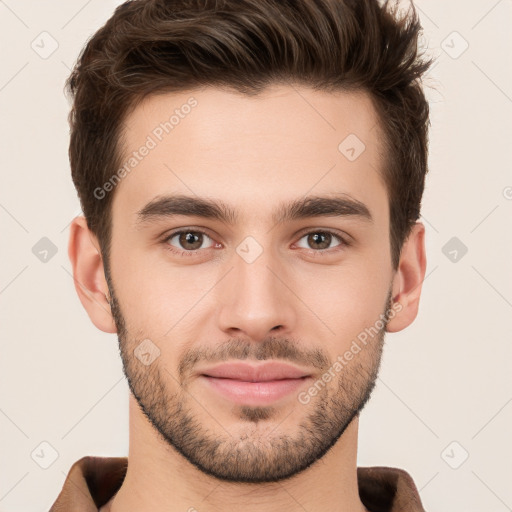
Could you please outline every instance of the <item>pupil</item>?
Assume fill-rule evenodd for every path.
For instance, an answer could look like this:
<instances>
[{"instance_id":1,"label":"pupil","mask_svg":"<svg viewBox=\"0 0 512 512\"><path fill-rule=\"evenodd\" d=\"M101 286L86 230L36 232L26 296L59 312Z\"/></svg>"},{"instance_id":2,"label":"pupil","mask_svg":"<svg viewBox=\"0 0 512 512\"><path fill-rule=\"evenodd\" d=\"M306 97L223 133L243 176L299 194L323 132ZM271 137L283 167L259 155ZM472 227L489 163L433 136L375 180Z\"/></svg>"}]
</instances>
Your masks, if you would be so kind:
<instances>
[{"instance_id":1,"label":"pupil","mask_svg":"<svg viewBox=\"0 0 512 512\"><path fill-rule=\"evenodd\" d=\"M328 237L329 235L325 233L316 233L313 235L312 236L314 243L322 245L322 238L324 239ZM323 248L328 247L329 243L326 244L324 240L323 245L325 246L321 248Z\"/></svg>"},{"instance_id":2,"label":"pupil","mask_svg":"<svg viewBox=\"0 0 512 512\"><path fill-rule=\"evenodd\" d=\"M199 237L198 235L191 232L189 232L184 235L184 240L185 244L194 244L195 241L197 245L197 240ZM201 245L200 242L199 245ZM196 248L195 246L194 249Z\"/></svg>"}]
</instances>

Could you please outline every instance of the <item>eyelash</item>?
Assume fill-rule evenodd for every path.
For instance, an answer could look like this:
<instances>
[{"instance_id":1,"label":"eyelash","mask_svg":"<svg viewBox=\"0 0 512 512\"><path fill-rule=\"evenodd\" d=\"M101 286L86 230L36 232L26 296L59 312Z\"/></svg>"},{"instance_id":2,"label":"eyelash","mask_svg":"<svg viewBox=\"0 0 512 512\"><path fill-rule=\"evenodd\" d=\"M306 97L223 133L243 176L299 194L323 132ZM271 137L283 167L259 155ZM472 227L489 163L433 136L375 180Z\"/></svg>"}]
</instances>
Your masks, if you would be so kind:
<instances>
[{"instance_id":1,"label":"eyelash","mask_svg":"<svg viewBox=\"0 0 512 512\"><path fill-rule=\"evenodd\" d=\"M193 228L195 229L182 229L174 231L164 238L162 242L166 249L179 256L194 256L201 251L206 249L186 250L181 250L169 244L169 241L177 235L185 233L198 233L206 236L211 239L210 235L203 230ZM318 250L310 249L311 252L318 254L326 253L331 254L351 245L351 244L347 239L336 232L328 229L315 229L301 234L299 240L311 234L328 234L337 239L340 243L339 245L329 249L322 249Z\"/></svg>"}]
</instances>

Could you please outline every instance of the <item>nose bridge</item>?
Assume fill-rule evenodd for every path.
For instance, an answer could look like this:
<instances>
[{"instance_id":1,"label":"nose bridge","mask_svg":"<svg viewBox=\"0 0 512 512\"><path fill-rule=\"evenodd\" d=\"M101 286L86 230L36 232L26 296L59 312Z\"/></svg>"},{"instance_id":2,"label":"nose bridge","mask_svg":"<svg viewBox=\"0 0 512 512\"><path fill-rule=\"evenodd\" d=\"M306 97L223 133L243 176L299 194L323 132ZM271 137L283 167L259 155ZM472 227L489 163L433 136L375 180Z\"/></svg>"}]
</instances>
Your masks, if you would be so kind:
<instances>
[{"instance_id":1,"label":"nose bridge","mask_svg":"<svg viewBox=\"0 0 512 512\"><path fill-rule=\"evenodd\" d=\"M268 335L272 329L279 327L285 330L291 329L295 320L295 313L291 299L291 295L285 283L287 279L283 263L271 248L264 248L249 237L238 246L232 260L233 268L224 283L222 304L219 318L222 330L240 330L253 339L261 339Z\"/></svg>"}]
</instances>

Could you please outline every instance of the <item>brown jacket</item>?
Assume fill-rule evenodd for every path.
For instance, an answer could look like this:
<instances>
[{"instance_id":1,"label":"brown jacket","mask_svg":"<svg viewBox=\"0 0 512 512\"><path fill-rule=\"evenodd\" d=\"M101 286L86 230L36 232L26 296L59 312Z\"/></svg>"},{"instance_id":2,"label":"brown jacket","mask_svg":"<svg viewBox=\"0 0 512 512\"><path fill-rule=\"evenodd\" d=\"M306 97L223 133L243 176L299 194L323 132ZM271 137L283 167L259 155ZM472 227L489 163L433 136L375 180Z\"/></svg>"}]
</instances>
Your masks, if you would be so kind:
<instances>
[{"instance_id":1,"label":"brown jacket","mask_svg":"<svg viewBox=\"0 0 512 512\"><path fill-rule=\"evenodd\" d=\"M127 457L101 457L87 456L80 459L73 464L68 474L61 492L49 512L98 512L98 509L110 500L120 487L124 479L128 463ZM404 470L387 467L357 467L360 499L370 512L425 512L416 487L410 475Z\"/></svg>"}]
</instances>

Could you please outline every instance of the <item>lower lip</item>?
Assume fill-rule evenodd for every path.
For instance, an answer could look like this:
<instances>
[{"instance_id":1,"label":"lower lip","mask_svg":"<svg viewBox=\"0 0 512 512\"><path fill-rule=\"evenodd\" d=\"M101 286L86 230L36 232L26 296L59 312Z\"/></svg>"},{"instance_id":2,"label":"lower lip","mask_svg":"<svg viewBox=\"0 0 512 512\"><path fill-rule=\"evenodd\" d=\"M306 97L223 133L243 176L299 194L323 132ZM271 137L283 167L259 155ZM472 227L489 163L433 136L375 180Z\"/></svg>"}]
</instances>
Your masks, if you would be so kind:
<instances>
[{"instance_id":1,"label":"lower lip","mask_svg":"<svg viewBox=\"0 0 512 512\"><path fill-rule=\"evenodd\" d=\"M207 382L213 389L231 401L239 404L252 405L260 405L269 404L286 396L296 391L306 383L311 378L307 377L294 379L287 379L259 382L250 382L224 378L217 378L204 375L200 377Z\"/></svg>"}]
</instances>

